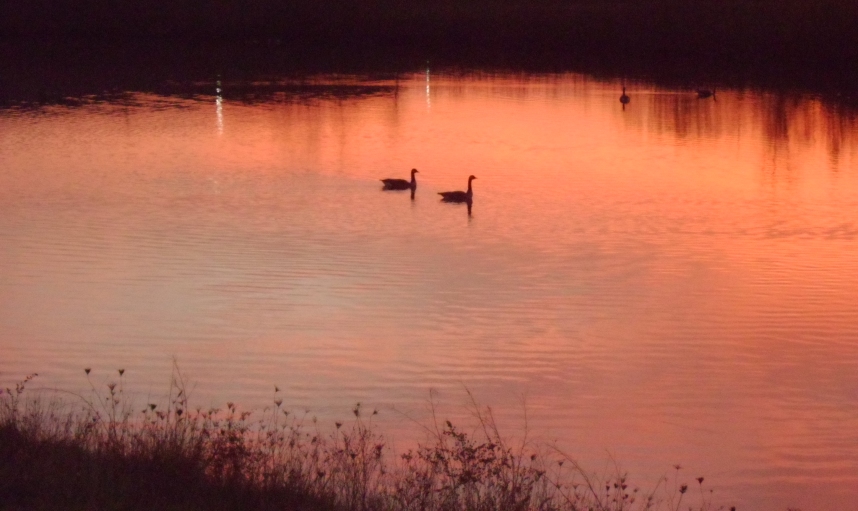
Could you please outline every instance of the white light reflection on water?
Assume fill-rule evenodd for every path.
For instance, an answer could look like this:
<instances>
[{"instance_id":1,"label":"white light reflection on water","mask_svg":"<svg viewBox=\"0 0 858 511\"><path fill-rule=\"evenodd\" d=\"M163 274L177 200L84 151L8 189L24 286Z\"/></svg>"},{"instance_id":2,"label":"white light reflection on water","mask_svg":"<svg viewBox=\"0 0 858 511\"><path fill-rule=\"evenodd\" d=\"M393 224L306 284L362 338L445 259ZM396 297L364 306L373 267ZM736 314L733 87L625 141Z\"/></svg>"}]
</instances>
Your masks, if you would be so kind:
<instances>
[{"instance_id":1,"label":"white light reflection on water","mask_svg":"<svg viewBox=\"0 0 858 511\"><path fill-rule=\"evenodd\" d=\"M221 85L221 81L218 79L216 90L216 100L215 98L218 134L223 135L223 101Z\"/></svg>"},{"instance_id":2,"label":"white light reflection on water","mask_svg":"<svg viewBox=\"0 0 858 511\"><path fill-rule=\"evenodd\" d=\"M427 109L432 107L431 106L430 81L430 69L427 61L427 64L425 78L426 83L425 87L426 97L426 103Z\"/></svg>"}]
</instances>

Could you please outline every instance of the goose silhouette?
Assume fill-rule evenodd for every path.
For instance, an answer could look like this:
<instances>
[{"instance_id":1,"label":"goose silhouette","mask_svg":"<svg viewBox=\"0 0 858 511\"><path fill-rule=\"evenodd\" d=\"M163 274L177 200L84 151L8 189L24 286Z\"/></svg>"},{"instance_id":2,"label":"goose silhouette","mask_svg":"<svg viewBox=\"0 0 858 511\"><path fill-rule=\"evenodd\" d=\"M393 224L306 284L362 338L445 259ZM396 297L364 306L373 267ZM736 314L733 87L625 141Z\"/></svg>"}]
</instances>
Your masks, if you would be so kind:
<instances>
[{"instance_id":1,"label":"goose silhouette","mask_svg":"<svg viewBox=\"0 0 858 511\"><path fill-rule=\"evenodd\" d=\"M700 99L704 99L715 96L715 89L714 86L712 90L706 89L699 89L697 90L698 98Z\"/></svg>"},{"instance_id":2,"label":"goose silhouette","mask_svg":"<svg viewBox=\"0 0 858 511\"><path fill-rule=\"evenodd\" d=\"M453 202L455 203L470 202L473 196L472 185L472 181L477 178L471 174L468 179L468 187L466 192L461 191L439 192L443 202Z\"/></svg>"},{"instance_id":3,"label":"goose silhouette","mask_svg":"<svg viewBox=\"0 0 858 511\"><path fill-rule=\"evenodd\" d=\"M411 169L411 180L389 178L380 180L383 184L383 190L406 190L411 189L413 193L417 185L415 174L419 172L417 169Z\"/></svg>"},{"instance_id":4,"label":"goose silhouette","mask_svg":"<svg viewBox=\"0 0 858 511\"><path fill-rule=\"evenodd\" d=\"M627 87L623 86L622 90L622 94L619 99L619 100L624 106L630 102L630 98L626 93L626 88Z\"/></svg>"}]
</instances>

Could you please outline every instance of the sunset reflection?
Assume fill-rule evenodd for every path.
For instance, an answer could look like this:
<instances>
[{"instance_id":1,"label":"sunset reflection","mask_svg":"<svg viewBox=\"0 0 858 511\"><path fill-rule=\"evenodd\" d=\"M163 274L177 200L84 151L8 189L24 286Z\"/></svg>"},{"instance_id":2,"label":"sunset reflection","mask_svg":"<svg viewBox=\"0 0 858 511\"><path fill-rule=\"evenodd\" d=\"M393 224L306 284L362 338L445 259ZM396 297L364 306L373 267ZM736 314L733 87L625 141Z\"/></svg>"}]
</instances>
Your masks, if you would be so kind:
<instances>
[{"instance_id":1,"label":"sunset reflection","mask_svg":"<svg viewBox=\"0 0 858 511\"><path fill-rule=\"evenodd\" d=\"M599 81L580 75L431 75L428 66L407 77L360 82L341 77L258 85L266 90L245 101L218 80L214 98L217 132L212 131L211 80L203 100L136 94L133 107L102 103L79 108L50 107L34 113L0 111L0 232L4 233L0 259L0 374L3 383L37 370L48 388L83 389L82 367L124 368L140 392L159 392L174 356L194 382L202 406L237 400L249 408L266 406L270 385L278 384L291 407L308 408L321 419L341 419L357 401L377 406L386 432L403 444L421 435L405 416L425 421L428 390L434 388L446 414L468 416L465 388L494 409L511 435L520 433L523 402L533 432L564 446L598 468L607 450L624 468L654 482L678 462L736 499L740 509L842 508L858 496L858 343L858 240L858 114L818 98L717 88L717 100L699 98L696 89L670 90L644 84ZM419 169L416 191L380 191L379 178L408 176L411 168ZM474 174L473 198L443 205L437 193L463 189ZM617 104L624 84L632 101Z\"/></svg>"}]
</instances>

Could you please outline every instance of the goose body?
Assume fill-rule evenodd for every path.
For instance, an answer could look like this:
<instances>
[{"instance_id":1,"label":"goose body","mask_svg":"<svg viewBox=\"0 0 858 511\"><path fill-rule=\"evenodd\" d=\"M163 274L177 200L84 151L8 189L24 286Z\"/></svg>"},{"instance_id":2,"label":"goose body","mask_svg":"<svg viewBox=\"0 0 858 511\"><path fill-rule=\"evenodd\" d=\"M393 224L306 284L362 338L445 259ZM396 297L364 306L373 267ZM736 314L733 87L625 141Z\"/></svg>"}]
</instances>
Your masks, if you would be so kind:
<instances>
[{"instance_id":1,"label":"goose body","mask_svg":"<svg viewBox=\"0 0 858 511\"><path fill-rule=\"evenodd\" d=\"M458 203L465 202L471 202L473 196L472 185L472 180L477 178L471 174L468 179L468 187L466 192L461 191L439 192L443 202L454 202Z\"/></svg>"},{"instance_id":2,"label":"goose body","mask_svg":"<svg viewBox=\"0 0 858 511\"><path fill-rule=\"evenodd\" d=\"M699 89L697 90L698 98L703 99L711 97L714 97L715 93L715 89L713 88L712 90L704 89Z\"/></svg>"},{"instance_id":3,"label":"goose body","mask_svg":"<svg viewBox=\"0 0 858 511\"><path fill-rule=\"evenodd\" d=\"M394 179L390 178L381 180L384 190L406 190L410 189L414 191L417 185L415 174L419 172L417 169L411 169L411 179L410 181L403 179Z\"/></svg>"}]
</instances>

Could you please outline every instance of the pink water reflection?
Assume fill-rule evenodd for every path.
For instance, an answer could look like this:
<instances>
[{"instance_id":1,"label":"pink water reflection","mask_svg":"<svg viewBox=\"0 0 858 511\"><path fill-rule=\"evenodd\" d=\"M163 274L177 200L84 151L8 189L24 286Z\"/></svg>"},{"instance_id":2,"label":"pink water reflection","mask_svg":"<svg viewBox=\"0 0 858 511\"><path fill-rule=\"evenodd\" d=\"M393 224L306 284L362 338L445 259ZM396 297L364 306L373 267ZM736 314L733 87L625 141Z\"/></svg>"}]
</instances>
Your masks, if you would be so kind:
<instances>
[{"instance_id":1,"label":"pink water reflection","mask_svg":"<svg viewBox=\"0 0 858 511\"><path fill-rule=\"evenodd\" d=\"M236 400L251 408L266 405L272 384L279 384L292 407L310 409L324 419L345 418L355 400L379 407L385 428L403 442L420 434L405 416L425 420L429 388L436 389L444 414L467 416L465 387L494 408L512 435L520 431L523 405L535 435L556 440L599 469L608 451L634 474L651 481L681 462L690 478L704 474L727 504L759 509L848 507L858 494L858 322L853 298L858 287L855 210L858 203L858 120L816 99L719 90L717 101L698 100L692 92L629 86L630 104L621 110L618 85L576 76L435 78L420 74L368 96L295 100L286 94L252 105L228 99L195 101L139 96L137 106L105 105L0 116L0 232L4 233L0 257L0 377L4 383L37 370L44 386L85 389L82 368L91 366L99 379L124 366L131 387L157 394L165 386L173 356L196 384L201 406ZM463 189L468 174L476 174L473 216L462 207L438 203L437 191ZM379 177L406 177L411 167L419 168L417 196L380 191Z\"/></svg>"}]
</instances>

